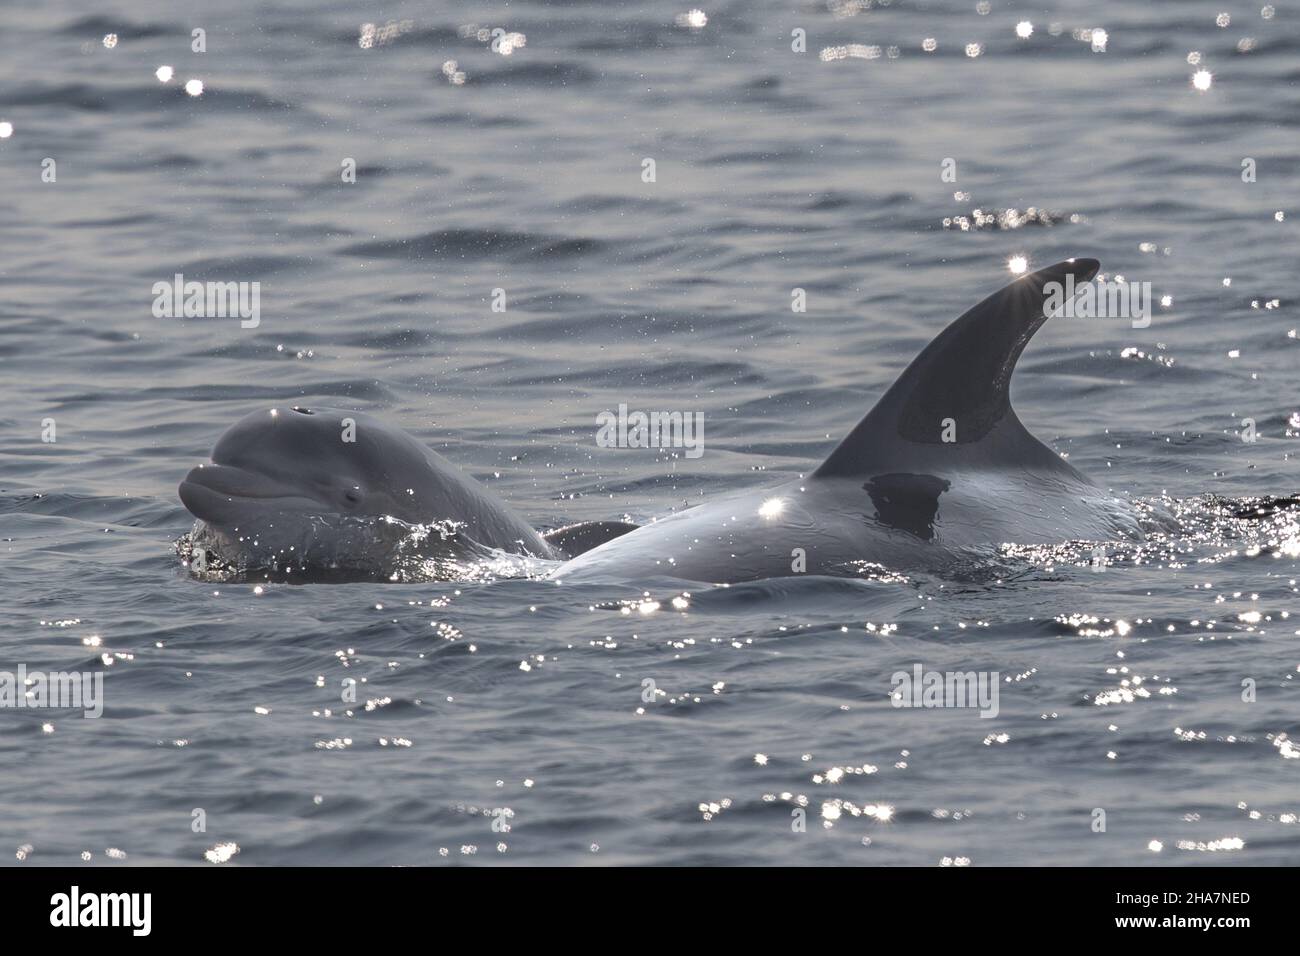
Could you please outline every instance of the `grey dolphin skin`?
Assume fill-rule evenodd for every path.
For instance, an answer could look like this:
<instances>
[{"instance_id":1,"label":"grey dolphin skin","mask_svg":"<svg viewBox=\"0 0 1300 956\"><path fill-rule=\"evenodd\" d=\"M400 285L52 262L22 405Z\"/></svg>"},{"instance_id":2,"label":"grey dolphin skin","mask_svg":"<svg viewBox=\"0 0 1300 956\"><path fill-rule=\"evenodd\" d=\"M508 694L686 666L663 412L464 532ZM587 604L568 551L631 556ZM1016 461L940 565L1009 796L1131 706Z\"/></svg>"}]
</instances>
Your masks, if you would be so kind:
<instances>
[{"instance_id":1,"label":"grey dolphin skin","mask_svg":"<svg viewBox=\"0 0 1300 956\"><path fill-rule=\"evenodd\" d=\"M1058 263L1018 278L952 322L915 359L866 416L809 477L721 497L644 526L568 561L552 574L561 581L600 580L638 583L661 577L708 583L730 583L797 574L868 575L882 570L940 572L961 563L963 550L1009 542L1032 545L1077 540L1140 539L1142 532L1136 513L1124 502L1106 494L1027 431L1010 406L1008 387L1017 358L1047 316L1044 308L1048 283L1086 283L1097 274L1099 262L1081 258Z\"/></svg>"},{"instance_id":2,"label":"grey dolphin skin","mask_svg":"<svg viewBox=\"0 0 1300 956\"><path fill-rule=\"evenodd\" d=\"M638 528L622 522L587 522L542 535L503 502L409 434L361 413L296 407L260 409L232 426L213 447L212 463L192 469L178 489L183 504L197 519L190 537L191 554L238 572L274 573L290 580L422 580L463 578L503 553L563 563L549 574L560 583L594 579L625 584L660 579L728 583L804 574L860 576L959 569L972 550L1011 542L1024 545L1142 538L1142 523L1131 505L1103 492L1026 430L1009 404L1009 381L1021 352L1045 319L1050 283L1086 283L1098 273L1097 260L1071 259L1022 276L957 318L924 349L865 417L810 476L774 486L729 494Z\"/></svg>"},{"instance_id":3,"label":"grey dolphin skin","mask_svg":"<svg viewBox=\"0 0 1300 956\"><path fill-rule=\"evenodd\" d=\"M462 576L465 567L498 551L556 561L632 528L619 522L597 522L558 530L552 544L499 498L406 432L359 412L285 406L254 411L227 430L214 446L210 463L192 469L178 487L180 500L197 520L189 539L192 569L205 570L210 566L243 573L268 572L291 580L424 579Z\"/></svg>"}]
</instances>

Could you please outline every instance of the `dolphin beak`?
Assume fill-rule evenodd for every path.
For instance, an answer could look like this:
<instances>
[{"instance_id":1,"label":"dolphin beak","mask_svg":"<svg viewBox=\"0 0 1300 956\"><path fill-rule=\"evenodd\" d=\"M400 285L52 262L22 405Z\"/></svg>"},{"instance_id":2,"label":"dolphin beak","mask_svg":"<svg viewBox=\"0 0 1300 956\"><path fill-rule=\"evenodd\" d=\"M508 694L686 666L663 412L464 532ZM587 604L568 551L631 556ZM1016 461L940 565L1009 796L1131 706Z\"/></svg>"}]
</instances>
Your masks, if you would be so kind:
<instances>
[{"instance_id":1,"label":"dolphin beak","mask_svg":"<svg viewBox=\"0 0 1300 956\"><path fill-rule=\"evenodd\" d=\"M212 524L234 524L236 520L274 512L320 510L319 504L293 487L252 471L227 465L207 464L192 468L177 488L182 505L197 518Z\"/></svg>"}]
</instances>

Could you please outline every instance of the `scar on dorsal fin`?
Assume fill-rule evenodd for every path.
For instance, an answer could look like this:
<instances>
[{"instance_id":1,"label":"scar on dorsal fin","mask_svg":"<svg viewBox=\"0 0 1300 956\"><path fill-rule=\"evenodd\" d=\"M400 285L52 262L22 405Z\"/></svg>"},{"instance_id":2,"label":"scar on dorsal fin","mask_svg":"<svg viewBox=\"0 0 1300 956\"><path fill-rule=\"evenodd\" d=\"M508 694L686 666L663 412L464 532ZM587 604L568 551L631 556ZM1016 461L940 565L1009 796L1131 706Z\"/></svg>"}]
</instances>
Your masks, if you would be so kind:
<instances>
[{"instance_id":1,"label":"scar on dorsal fin","mask_svg":"<svg viewBox=\"0 0 1300 956\"><path fill-rule=\"evenodd\" d=\"M874 468L899 464L891 459L918 446L946 446L953 451L986 461L1018 456L1051 467L1052 458L1061 469L1077 474L1021 426L1009 402L1009 383L1017 361L1026 345L1051 312L1044 307L1049 298L1067 288L1068 276L1076 287L1093 279L1101 265L1096 259L1078 258L1060 262L1018 278L953 321L912 362L866 416L833 451L814 476L860 475ZM976 456L974 447L987 440L998 447L985 448Z\"/></svg>"}]
</instances>

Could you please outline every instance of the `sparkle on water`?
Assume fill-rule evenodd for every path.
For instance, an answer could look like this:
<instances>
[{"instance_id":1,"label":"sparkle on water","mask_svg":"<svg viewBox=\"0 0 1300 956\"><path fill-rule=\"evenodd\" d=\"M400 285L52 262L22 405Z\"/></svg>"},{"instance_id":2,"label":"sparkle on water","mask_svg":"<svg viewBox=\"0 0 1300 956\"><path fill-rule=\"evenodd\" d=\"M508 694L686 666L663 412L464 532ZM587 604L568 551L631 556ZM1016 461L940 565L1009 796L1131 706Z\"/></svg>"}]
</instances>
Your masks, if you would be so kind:
<instances>
[{"instance_id":1,"label":"sparkle on water","mask_svg":"<svg viewBox=\"0 0 1300 956\"><path fill-rule=\"evenodd\" d=\"M1274 561L1300 556L1300 528L1293 513L1273 501L1242 499L1232 502L1208 496L1180 501L1166 499L1156 502L1177 516L1179 531L1153 531L1144 543L1106 542L1099 546L1097 542L1068 542L1053 546L1008 546L1000 551L994 569L1006 577L1023 576L1031 580L1057 580L1072 569L1085 572L1154 566L1176 572L1194 568L1218 579L1217 571L1229 572L1239 562L1254 559ZM1104 669L1105 676L1079 685L1088 688L1089 712L1103 711L1121 722L1127 710L1146 714L1179 693L1173 677L1155 670L1149 662L1137 670L1124 657L1154 638L1170 635L1196 641L1231 640L1232 635L1258 637L1268 631L1294 640L1294 622L1287 624L1288 612L1262 602L1252 605L1257 596L1227 588L1213 589L1208 582L1200 586L1219 610L1191 620L1155 620L1140 606L1123 608L1123 618L1115 613L1102 588L1078 592L1098 596L1098 607L1046 616L1045 624L1061 630L1044 633L1094 645L1108 655L1114 650L1114 664ZM908 799L894 781L906 773L910 760L896 760L893 754L875 764L864 763L853 743L831 759L850 761L811 776L816 792L809 786L807 769L785 780L787 786L800 785L819 795L815 798L791 791L763 794L763 802L783 801L819 816L822 826L845 828L858 819L861 824L888 823L896 818L893 804L877 802L883 797L898 798L904 812L899 830L912 826L918 814L930 821L952 821L967 819L970 811L950 811ZM756 643L751 635L734 638L664 631L651 635L652 630L666 619L680 621L697 613L690 594L656 593L609 602L626 613L616 617L641 630L594 637L589 645L581 645L584 652L610 656L628 648L643 654L660 639L668 660L675 662L687 653L703 651L710 642L729 653L746 654ZM1065 218L1030 207L1026 212L988 207L967 215L944 220L944 226L966 232L986 228L1019 228L1025 225L1050 225ZM504 556L494 556L458 570L464 580L474 583L512 577L526 580L538 575L538 565ZM899 625L863 625L860 619L835 628L833 639L865 642L862 646L885 651L893 649L892 642L911 640L904 614L903 635L897 635ZM482 52L508 57L520 53L528 40L522 33L504 32L496 37L492 28L470 25L461 29L461 37L488 46L483 52L473 48L462 54L467 63ZM657 691L652 708L700 705L706 713L710 702L720 697L726 685L712 674L701 683L698 674L683 677L687 682L694 676L699 693ZM873 588L892 585L917 593L923 608L944 586L909 579L875 564L862 569L873 590L862 593L873 598L881 593ZM1247 842L1226 826L1199 839L1174 840L1165 834L1170 845L1185 853L1219 853L1244 851ZM799 752L752 753L750 746L733 751L732 756L742 758L748 772L778 774L800 766ZM362 25L358 46L369 51L387 46L415 28L411 20ZM401 736L330 736L317 740L316 749L335 750L366 744L391 750L411 748L412 739ZM856 43L823 48L822 61L892 59L899 48ZM768 645L765 652L789 654L795 646L784 640L801 631L811 636L822 625L790 620L790 613L783 607L779 627L773 626ZM750 813L749 802L762 792L756 788L747 793L706 799L698 805L706 821L739 807L734 816ZM1300 748L1281 730L1265 734L1258 734L1271 760L1300 761ZM549 646L519 662L516 678L536 680L547 670L557 670L555 649ZM474 653L477 646L461 641L461 632L446 622L427 622L427 618L420 620L423 633L433 635L438 645L457 645L457 652ZM1238 738L1226 733L1176 728L1174 737L1180 747L1197 747L1216 740L1222 745L1237 743ZM134 654L104 646L104 637L96 634L78 639L79 646L92 647L104 665L129 666ZM275 612L271 606L285 595L268 585L259 584L251 589L241 589L233 599L243 601L249 592L259 597L259 611ZM931 851L930 863L940 851L948 852L938 860L944 866L969 866L968 848L945 842ZM1174 360L1157 354L1164 346L1144 343L1145 347L1110 351L1124 358L1148 359L1170 368ZM220 842L202 851L202 859L214 864L228 863L240 850L234 842ZM832 0L826 6L837 17L855 16L873 7L869 0ZM983 745L1013 752L1026 736L997 731L983 735ZM422 613L436 603L440 608L453 601L452 591L435 595L423 594L408 602L411 613ZM1075 38L1091 45L1094 52L1105 52L1110 37L1104 28L1075 30ZM701 31L710 23L707 15L701 10L692 10L673 19L684 30ZM883 782L880 792L825 796L827 788ZM259 705L250 707L252 713L271 727L290 709ZM1286 438L1300 437L1300 412L1285 408L1276 420L1287 425ZM466 75L455 60L446 60L441 71L447 82L456 87L466 83ZM1251 820L1259 820L1262 814L1280 824L1295 825L1300 819L1295 812L1251 811ZM1211 89L1214 77L1207 69L1198 69L1190 79L1192 88L1202 93ZM329 662L342 668L359 667L363 658L350 647ZM777 497L764 501L758 511L763 519L782 515L786 502ZM357 708L358 714L389 708L395 698L377 695ZM400 615L391 602L372 605L383 621L396 624ZM1028 255L1013 255L1006 266L1014 276L1029 271ZM703 591L698 601L704 615L727 589ZM1031 22L1023 19L1014 25L1015 36L1025 41L1036 33ZM397 528L416 543L431 532L430 527ZM159 83L172 83L176 70L164 64L153 72ZM203 94L204 83L195 77L184 84L185 93L195 98ZM1279 303L1261 290L1252 307L1277 308ZM1187 679L1191 664L1183 662L1178 678L1192 692L1197 691L1195 680ZM455 697L439 693L437 700L415 701L415 706L454 704ZM323 707L314 715L322 720L343 718L345 711ZM1115 749L1102 751L1121 764L1132 752L1117 744ZM965 46L965 55L973 60L987 52L981 43L973 42ZM51 628L79 626L77 617L40 623ZM1235 43L1241 54L1258 48L1254 39L1245 36ZM24 861L36 851L30 842L17 846L17 860ZM939 48L936 38L926 36L919 48L931 54ZM103 47L112 51L120 41L115 33L102 36ZM0 140L12 137L15 130L11 122L0 122ZM1166 844L1157 838L1144 844L1149 852L1162 853ZM103 851L110 860L124 860L128 854L114 847ZM1055 21L1046 27L1046 34L1059 37L1066 28ZM544 614L556 610L539 600L527 610ZM1203 56L1195 50L1187 55L1187 64L1199 68ZM60 722L58 735L51 741L62 745L68 734L67 725ZM447 842L460 846L463 857L476 854L477 845ZM1296 592L1296 580L1275 582L1293 596ZM204 595L223 600L231 598L235 591L225 593L204 590ZM1226 12L1214 19L1219 28L1227 28L1232 20ZM400 662L380 657L378 665L394 671ZM1140 849L1151 831L1141 829L1133 845ZM1266 5L1260 12L1262 20L1272 20L1275 8ZM988 15L992 5L982 0L975 10L980 15ZM54 723L39 724L42 735L54 734ZM1159 299L1163 308L1171 308L1174 296L1166 294ZM1063 715L1070 700L1052 701L1047 707L1060 707ZM420 577L421 568L400 580L438 580ZM969 202L970 192L954 193L956 202ZM1035 668L1028 668L1014 680L1031 679ZM184 747L188 739L175 738L167 746ZM1155 243L1144 243L1142 253L1157 252ZM1228 357L1241 359L1241 348L1228 349ZM969 736L972 747L981 745L980 734ZM1277 223L1286 220L1282 209L1272 214ZM839 710L860 706L851 697ZM1278 680L1292 680L1300 671L1282 674ZM89 863L93 854L83 849L79 858ZM1112 723L1104 733L1119 734L1121 729ZM1041 714L1043 720L1057 720L1057 712ZM1252 280L1244 274L1237 284L1238 289ZM323 688L329 685L323 674L316 686ZM106 624L105 633L111 646L114 637ZM870 846L870 837L861 837L862 846ZM1262 217L1268 210L1258 208L1253 214ZM985 63L961 68L986 69ZM202 672L183 671L187 679ZM804 753L802 763L806 765L813 755ZM471 808L471 812L489 813L486 808ZM506 844L497 843L497 852L505 852ZM593 615L605 606L592 604ZM437 76L436 60L428 71ZM315 796L314 805L321 805L323 797ZM1174 434L1175 443L1188 436ZM592 843L589 851L596 852L600 845ZM571 643L558 657L575 648ZM1077 222L1081 217L1073 214L1068 221ZM1248 348L1245 363L1255 351ZM1229 288L1230 280L1223 278L1222 285ZM1003 577L989 578L1001 585ZM87 47L95 47L93 34ZM876 802L854 803L865 798ZM200 843L188 852L201 850ZM398 704L411 705L399 697ZM445 846L439 855L449 855ZM532 787L530 778L522 786ZM812 739L803 742L811 749ZM573 671L565 679L574 680Z\"/></svg>"},{"instance_id":2,"label":"sparkle on water","mask_svg":"<svg viewBox=\"0 0 1300 956\"><path fill-rule=\"evenodd\" d=\"M703 10L697 9L691 9L690 11L677 15L674 21L678 27L694 30L702 30L708 23L708 16Z\"/></svg>"},{"instance_id":3,"label":"sparkle on water","mask_svg":"<svg viewBox=\"0 0 1300 956\"><path fill-rule=\"evenodd\" d=\"M1077 213L1067 215L1038 207L1030 206L1023 210L1015 208L990 209L979 207L972 209L969 215L960 215L943 218L942 223L944 229L965 232L992 230L1014 230L1032 226L1050 226L1063 222L1074 224L1085 222L1085 218ZM959 202L968 202L971 197L969 192L957 191L952 198Z\"/></svg>"}]
</instances>

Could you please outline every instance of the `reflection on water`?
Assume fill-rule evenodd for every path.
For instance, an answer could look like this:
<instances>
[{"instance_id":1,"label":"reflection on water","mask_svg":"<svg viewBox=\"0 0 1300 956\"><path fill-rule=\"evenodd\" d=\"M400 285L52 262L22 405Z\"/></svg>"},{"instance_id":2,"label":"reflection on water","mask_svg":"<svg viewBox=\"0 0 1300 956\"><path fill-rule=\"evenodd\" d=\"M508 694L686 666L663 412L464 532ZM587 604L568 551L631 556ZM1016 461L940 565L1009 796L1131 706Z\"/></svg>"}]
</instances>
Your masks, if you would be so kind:
<instances>
[{"instance_id":1,"label":"reflection on water","mask_svg":"<svg viewBox=\"0 0 1300 956\"><path fill-rule=\"evenodd\" d=\"M363 16L344 4L275 9L236 0L192 23L172 5L145 0L84 15L37 3L12 20L0 66L0 206L6 222L0 348L5 404L0 427L0 669L103 670L106 708L98 721L40 708L7 711L0 752L23 771L0 782L0 832L15 865L584 863L1155 864L1289 862L1296 820L1297 436L1294 214L1296 39L1283 10L1195 11L1112 2L1028 12L967 0L933 3L528 6L459 15L408 2ZM543 565L485 553L431 568L414 544L399 579L296 585L244 574L196 581L171 548L192 527L175 485L232 422L264 402L367 410L412 431L542 528L610 518L642 523L721 494L807 475L944 324L1007 280L1007 267L1089 255L1161 298L1146 330L1108 319L1052 319L1023 355L1011 392L1026 427L1113 494L1150 508L1149 540L975 551L944 576L905 576L865 559L858 578L789 578L734 586L557 587ZM595 415L620 405L705 415L707 454L596 447ZM151 316L151 285L179 274L202 282L260 282L261 323ZM892 707L891 673L926 670L1000 674L1000 713ZM898 520L925 529L923 501L907 499ZM207 810L207 833L190 830L192 808Z\"/></svg>"}]
</instances>

